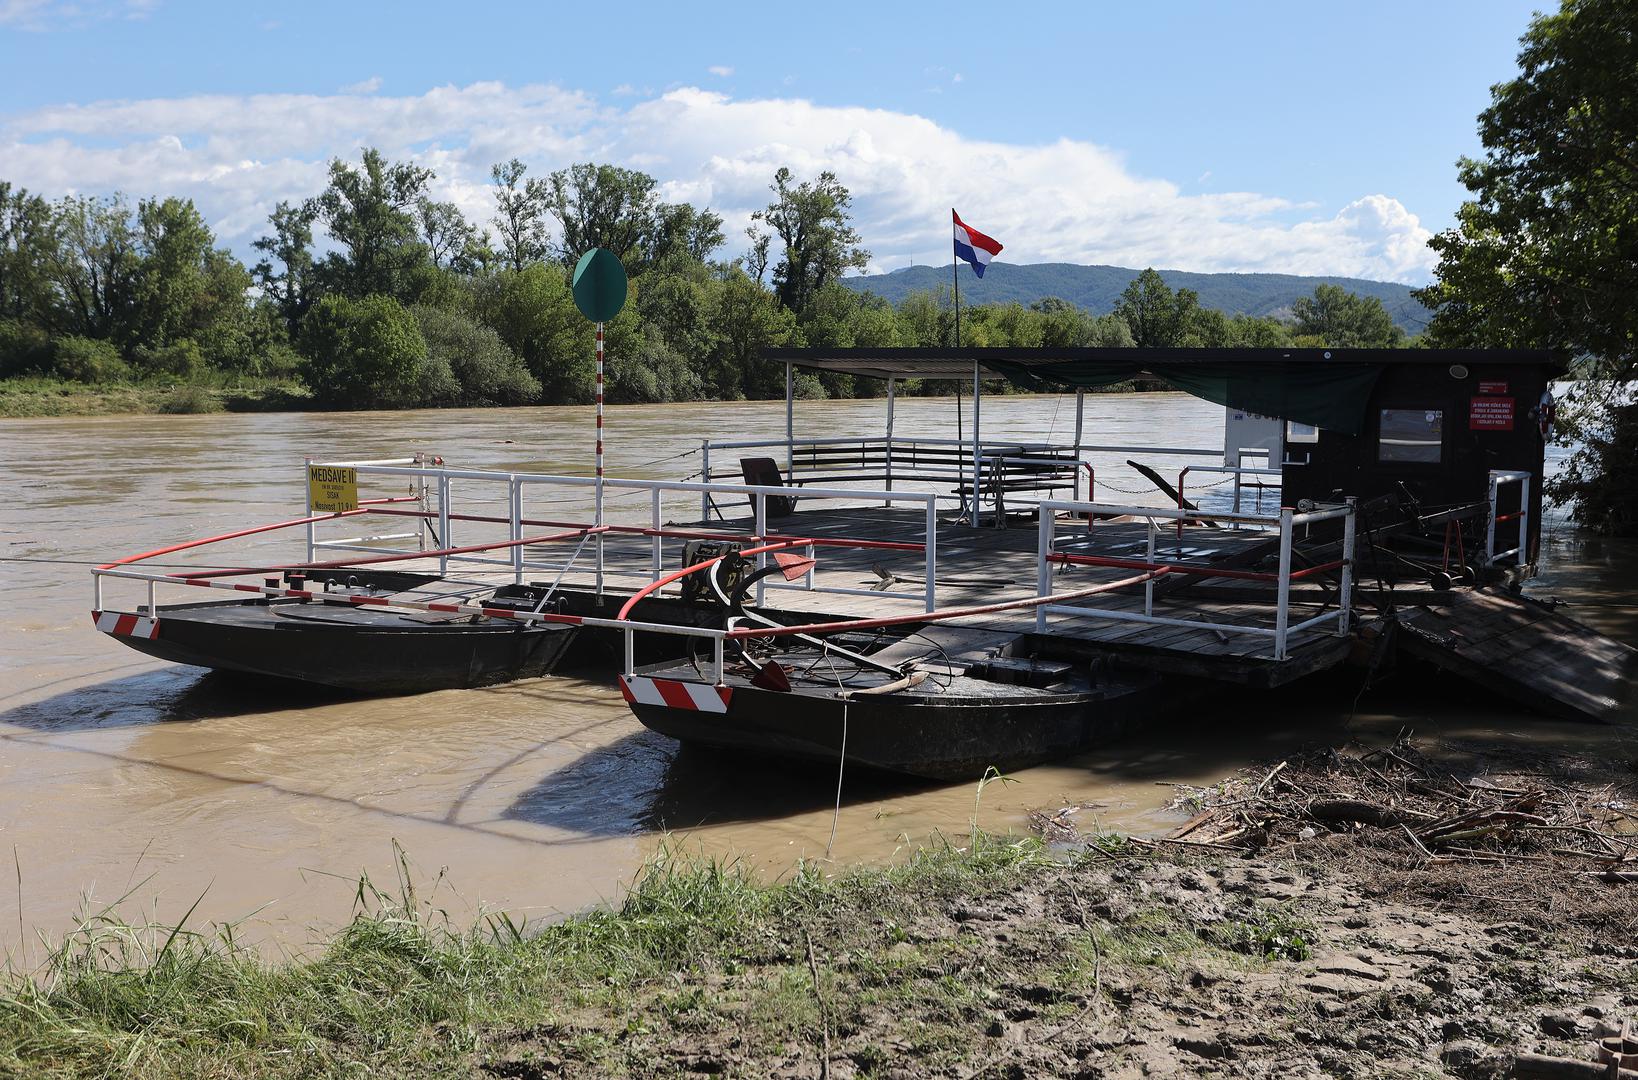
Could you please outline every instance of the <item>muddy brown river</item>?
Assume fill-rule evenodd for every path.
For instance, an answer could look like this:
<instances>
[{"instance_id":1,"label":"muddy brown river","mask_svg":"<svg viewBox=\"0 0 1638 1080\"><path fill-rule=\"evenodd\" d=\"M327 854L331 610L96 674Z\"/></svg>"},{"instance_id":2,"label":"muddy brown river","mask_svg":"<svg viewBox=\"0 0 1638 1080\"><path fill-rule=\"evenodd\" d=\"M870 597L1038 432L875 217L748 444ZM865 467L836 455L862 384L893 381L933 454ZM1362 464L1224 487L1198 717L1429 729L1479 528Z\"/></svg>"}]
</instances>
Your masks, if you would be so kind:
<instances>
[{"instance_id":1,"label":"muddy brown river","mask_svg":"<svg viewBox=\"0 0 1638 1080\"><path fill-rule=\"evenodd\" d=\"M634 721L609 676L536 680L487 689L364 701L246 687L231 678L147 659L92 629L89 565L175 541L301 515L304 457L380 458L427 450L462 468L588 473L590 410L568 408L344 414L281 414L0 421L0 598L0 861L0 944L14 961L39 958L39 934L61 935L80 911L117 901L128 919L176 919L198 900L195 923L241 920L240 934L273 950L301 950L349 915L360 874L392 883L396 848L406 853L418 882L458 922L495 908L535 920L614 898L660 845L744 859L773 876L829 851L836 865L884 860L944 836L959 844L972 825L1023 832L1028 808L1084 803L1082 822L1149 834L1171 826L1176 785L1203 785L1290 747L1412 730L1553 741L1638 758L1633 727L1590 728L1536 719L1457 687L1432 700L1381 687L1348 708L1358 677L1235 700L1073 760L1023 771L1004 784L929 786L845 777L840 814L835 814L836 777L684 751ZM784 412L778 402L611 408L610 474L679 479L698 468L697 439L782 437ZM1534 589L1573 601L1581 618L1628 641L1638 638L1633 546L1586 539L1556 522L1544 546L1548 568ZM1180 394L1089 396L1087 441L1220 447L1221 409ZM1073 399L1012 397L985 403L985 438L1065 438L1073 424ZM798 435L872 434L881 428L881 402L825 402L798 408ZM949 434L953 403L911 398L898 404L897 434ZM261 555L298 558L297 537L272 536L254 546ZM1137 485L1112 456L1099 481Z\"/></svg>"}]
</instances>

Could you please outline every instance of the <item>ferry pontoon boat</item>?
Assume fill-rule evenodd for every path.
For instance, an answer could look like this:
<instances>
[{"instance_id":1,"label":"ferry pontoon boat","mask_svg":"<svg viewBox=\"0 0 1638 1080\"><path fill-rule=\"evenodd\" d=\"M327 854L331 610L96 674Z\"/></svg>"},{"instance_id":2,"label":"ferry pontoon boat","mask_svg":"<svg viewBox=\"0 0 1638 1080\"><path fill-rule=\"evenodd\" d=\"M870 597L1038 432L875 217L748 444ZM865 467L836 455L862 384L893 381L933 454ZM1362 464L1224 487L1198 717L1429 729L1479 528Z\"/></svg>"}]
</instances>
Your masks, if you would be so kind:
<instances>
[{"instance_id":1,"label":"ferry pontoon boat","mask_svg":"<svg viewBox=\"0 0 1638 1080\"><path fill-rule=\"evenodd\" d=\"M1396 656L1417 657L1560 715L1607 718L1623 698L1633 652L1515 594L1538 551L1544 440L1557 361L1545 353L1474 350L881 350L771 350L787 379L784 439L702 443L698 479L669 481L452 469L424 459L309 463L309 513L229 538L304 528L305 558L225 570L147 573L139 556L97 570L97 625L138 649L178 661L390 693L501 681L564 669L615 671L636 718L656 731L700 744L824 762L842 754L868 767L940 778L965 778L1080 751L1226 686L1277 688L1352 661L1385 670ZM1225 406L1221 447L1098 444L1085 437L1085 390L1136 377L1154 379ZM886 380L885 427L880 436L796 437L795 371L806 368ZM982 439L984 387L1003 381L1028 390L1076 389L1073 435L1057 442ZM894 431L896 385L907 379L971 379L968 419L957 439L906 437ZM1181 466L1169 496L1132 500L1127 462L1153 472L1168 460ZM1508 659L1570 640L1578 657L1567 679ZM368 495L336 509L312 496L314 469L346 476ZM155 592L180 584L240 594L221 603L159 604ZM116 612L101 591L131 579L146 587L148 603ZM356 518L405 523L405 531L340 537ZM615 502L647 511L604 515L604 496Z\"/></svg>"}]
</instances>

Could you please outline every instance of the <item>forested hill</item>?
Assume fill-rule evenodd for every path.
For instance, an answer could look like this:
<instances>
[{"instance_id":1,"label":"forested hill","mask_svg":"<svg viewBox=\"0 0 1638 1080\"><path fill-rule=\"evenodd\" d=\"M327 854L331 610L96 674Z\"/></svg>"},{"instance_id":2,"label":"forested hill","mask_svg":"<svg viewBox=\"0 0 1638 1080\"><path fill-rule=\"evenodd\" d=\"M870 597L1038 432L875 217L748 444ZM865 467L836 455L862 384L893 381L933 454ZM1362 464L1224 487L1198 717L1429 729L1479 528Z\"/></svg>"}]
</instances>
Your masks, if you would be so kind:
<instances>
[{"instance_id":1,"label":"forested hill","mask_svg":"<svg viewBox=\"0 0 1638 1080\"><path fill-rule=\"evenodd\" d=\"M1411 296L1411 286L1355 278L1251 273L1196 273L1163 269L1160 273L1169 287L1194 289L1202 307L1219 309L1228 314L1289 317L1293 301L1311 295L1319 284L1332 284L1359 295L1379 299L1397 324L1412 336L1425 328L1428 310ZM1119 296L1140 271L1121 267L1059 263L1015 264L996 262L980 280L963 266L961 273L962 301L976 304L1017 302L1026 305L1050 296L1061 298L1098 314L1111 312ZM949 267L914 266L886 274L848 277L843 282L856 290L877 294L896 304L913 292L948 288L951 278Z\"/></svg>"}]
</instances>

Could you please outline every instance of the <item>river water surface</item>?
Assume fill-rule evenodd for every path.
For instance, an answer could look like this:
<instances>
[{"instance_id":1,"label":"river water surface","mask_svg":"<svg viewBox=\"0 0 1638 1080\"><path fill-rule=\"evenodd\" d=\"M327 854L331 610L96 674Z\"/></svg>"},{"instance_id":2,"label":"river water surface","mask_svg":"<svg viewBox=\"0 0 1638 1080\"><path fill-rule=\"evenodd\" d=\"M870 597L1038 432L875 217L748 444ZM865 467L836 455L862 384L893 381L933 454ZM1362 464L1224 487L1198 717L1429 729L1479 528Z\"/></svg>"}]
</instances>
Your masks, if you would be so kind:
<instances>
[{"instance_id":1,"label":"river water surface","mask_svg":"<svg viewBox=\"0 0 1638 1080\"><path fill-rule=\"evenodd\" d=\"M458 468L587 473L590 410L565 408L345 414L275 414L0 421L0 597L0 860L0 944L14 960L38 960L40 934L61 935L79 910L119 900L127 918L176 919L198 900L195 921L244 920L239 933L272 949L303 949L349 915L360 873L392 883L396 845L406 853L418 881L457 922L494 909L541 919L614 898L663 841L687 850L744 858L773 876L829 850L836 864L885 861L917 844L982 828L1023 831L1027 809L1085 803L1081 824L1156 833L1180 819L1168 806L1180 785L1199 785L1306 743L1391 735L1403 728L1549 741L1638 758L1632 728L1592 728L1539 720L1457 688L1432 699L1377 688L1350 710L1346 685L1237 699L1081 758L1020 772L1005 784L919 787L846 777L838 815L835 777L689 753L638 725L611 678L537 680L488 689L366 700L281 692L145 658L92 629L89 564L187 539L301 515L304 456L357 459L436 453ZM698 469L698 439L782 437L784 411L776 402L611 408L609 473L675 479ZM1638 638L1631 545L1585 539L1558 523L1544 546L1548 569L1535 588L1578 603L1578 616L1627 641ZM1087 441L1219 447L1222 409L1179 394L1088 396ZM1011 397L986 402L984 437L1038 440L1069 434L1073 398ZM798 436L869 434L881 429L881 402L824 402L799 407ZM897 434L951 435L952 403L912 398L898 404ZM284 560L300 556L291 536L267 538L257 549ZM1099 466L1099 482L1138 485L1115 456Z\"/></svg>"}]
</instances>

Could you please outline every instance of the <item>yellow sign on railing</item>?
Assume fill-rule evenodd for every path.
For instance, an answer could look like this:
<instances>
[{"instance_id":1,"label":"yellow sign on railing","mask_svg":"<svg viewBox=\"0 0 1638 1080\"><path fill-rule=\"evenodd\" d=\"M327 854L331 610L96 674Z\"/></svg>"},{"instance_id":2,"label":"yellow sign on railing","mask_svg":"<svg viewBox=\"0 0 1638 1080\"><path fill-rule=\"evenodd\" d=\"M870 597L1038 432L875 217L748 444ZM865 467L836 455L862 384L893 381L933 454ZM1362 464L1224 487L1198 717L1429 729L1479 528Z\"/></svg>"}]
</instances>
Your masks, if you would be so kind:
<instances>
[{"instance_id":1,"label":"yellow sign on railing","mask_svg":"<svg viewBox=\"0 0 1638 1080\"><path fill-rule=\"evenodd\" d=\"M308 465L310 504L313 512L338 512L358 509L357 472L356 468L321 465Z\"/></svg>"}]
</instances>

